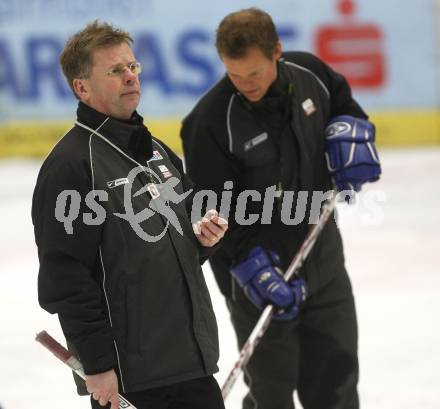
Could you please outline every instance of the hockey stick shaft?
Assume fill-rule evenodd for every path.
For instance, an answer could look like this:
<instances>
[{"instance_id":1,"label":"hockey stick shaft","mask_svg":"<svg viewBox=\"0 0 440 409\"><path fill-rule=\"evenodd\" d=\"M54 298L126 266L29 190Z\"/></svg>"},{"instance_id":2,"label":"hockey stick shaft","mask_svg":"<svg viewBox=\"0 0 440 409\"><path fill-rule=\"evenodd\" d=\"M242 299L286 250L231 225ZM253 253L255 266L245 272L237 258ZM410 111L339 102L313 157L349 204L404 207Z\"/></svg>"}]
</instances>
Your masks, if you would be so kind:
<instances>
[{"instance_id":1,"label":"hockey stick shaft","mask_svg":"<svg viewBox=\"0 0 440 409\"><path fill-rule=\"evenodd\" d=\"M70 352L63 346L59 343L45 331L40 331L36 336L35 340L41 344L75 372L76 374L84 380L86 380L86 376L82 365L80 361ZM119 409L138 409L119 394Z\"/></svg>"},{"instance_id":2,"label":"hockey stick shaft","mask_svg":"<svg viewBox=\"0 0 440 409\"><path fill-rule=\"evenodd\" d=\"M233 386L251 357L255 349L268 327L274 312L274 307L268 304L265 308L253 330L241 350L238 359L231 370L222 387L222 396L225 401ZM324 203L319 220L310 230L300 248L287 269L284 275L285 280L289 281L293 276L297 274L314 245L319 235L333 211L336 204L336 196L334 195L330 200Z\"/></svg>"}]
</instances>

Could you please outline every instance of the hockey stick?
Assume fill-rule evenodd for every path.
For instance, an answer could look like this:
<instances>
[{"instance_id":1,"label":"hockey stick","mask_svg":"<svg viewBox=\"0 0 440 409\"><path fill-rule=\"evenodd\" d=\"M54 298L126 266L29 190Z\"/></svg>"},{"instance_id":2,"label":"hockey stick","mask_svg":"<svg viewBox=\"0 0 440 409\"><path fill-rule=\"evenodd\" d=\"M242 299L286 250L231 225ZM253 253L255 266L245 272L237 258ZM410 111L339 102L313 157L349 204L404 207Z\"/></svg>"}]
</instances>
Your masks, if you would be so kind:
<instances>
[{"instance_id":1,"label":"hockey stick","mask_svg":"<svg viewBox=\"0 0 440 409\"><path fill-rule=\"evenodd\" d=\"M41 332L37 334L35 340L40 343L74 371L76 374L84 380L86 380L86 376L84 372L83 367L80 361L75 357L64 347L60 344L45 331L41 331ZM129 402L123 397L119 393L119 409L138 409Z\"/></svg>"},{"instance_id":2,"label":"hockey stick","mask_svg":"<svg viewBox=\"0 0 440 409\"><path fill-rule=\"evenodd\" d=\"M226 399L239 376L251 357L256 347L269 326L272 317L274 313L274 308L272 304L265 307L265 308L253 330L241 350L238 359L231 370L222 387L222 395L224 400ZM316 242L317 238L328 220L335 207L336 201L336 195L332 195L334 196L322 206L322 211L318 221L309 232L306 237L300 248L287 269L284 275L285 280L288 281L296 274Z\"/></svg>"}]
</instances>

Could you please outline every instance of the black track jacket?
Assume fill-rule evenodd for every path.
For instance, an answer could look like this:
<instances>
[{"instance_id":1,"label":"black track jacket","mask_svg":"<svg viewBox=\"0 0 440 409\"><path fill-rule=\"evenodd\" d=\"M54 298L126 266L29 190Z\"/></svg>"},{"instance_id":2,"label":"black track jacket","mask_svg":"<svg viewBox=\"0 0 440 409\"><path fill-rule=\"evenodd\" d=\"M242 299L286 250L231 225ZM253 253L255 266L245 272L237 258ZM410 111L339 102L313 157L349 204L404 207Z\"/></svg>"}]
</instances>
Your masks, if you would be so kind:
<instances>
[{"instance_id":1,"label":"black track jacket","mask_svg":"<svg viewBox=\"0 0 440 409\"><path fill-rule=\"evenodd\" d=\"M164 145L152 137L142 123L142 119L136 112L131 121L123 122L106 116L81 103L77 111L78 119L75 125L57 144L42 165L33 196L32 216L40 264L38 287L40 305L51 313L57 313L67 341L83 363L86 374L95 374L114 368L118 373L122 391L128 392L147 389L210 375L217 371L218 345L216 321L200 265L200 248L193 232L184 201L178 198L191 187L184 176L180 159ZM150 208L155 206L148 192L135 194L152 180L138 165L147 166L147 160L157 186L173 180L172 190L164 191L157 200L167 199L174 214L168 219ZM72 202L64 209L65 200L59 194L66 190L78 192L81 199L79 208ZM63 215L78 216L65 228ZM130 210L139 218L133 225L127 220ZM93 191L98 195L94 201L85 202L87 194ZM130 175L134 170L133 184L128 183ZM105 209L105 220L101 219Z\"/></svg>"},{"instance_id":2,"label":"black track jacket","mask_svg":"<svg viewBox=\"0 0 440 409\"><path fill-rule=\"evenodd\" d=\"M264 97L259 102L250 102L238 92L226 75L199 102L183 122L181 133L185 157L186 171L199 190L210 189L217 193L219 208L221 197L227 198L226 192L232 190L231 210L229 214L229 228L219 250L210 261L223 294L230 296L233 282L228 272L230 266L246 258L249 251L257 245L276 251L281 257L283 268L287 267L303 240L307 231L308 215L304 218L305 222L287 224L281 220L281 208L283 200L275 199L270 222L262 221L265 193L268 188L282 192L285 199L287 191L306 191L310 200L314 191L327 191L332 188L324 156L325 128L330 118L344 114L367 119L365 113L352 97L350 88L345 79L312 54L301 52L286 52L278 63L278 76ZM312 292L324 286L336 274L344 269L344 262L341 238L335 222L330 221L321 234L305 265L304 271ZM259 192L248 200L246 216L253 214L259 215L258 222L248 225L237 224L235 220L235 201L239 194L247 189ZM290 203L293 217L296 203L294 198ZM233 181L233 189L228 185L225 181Z\"/></svg>"}]
</instances>

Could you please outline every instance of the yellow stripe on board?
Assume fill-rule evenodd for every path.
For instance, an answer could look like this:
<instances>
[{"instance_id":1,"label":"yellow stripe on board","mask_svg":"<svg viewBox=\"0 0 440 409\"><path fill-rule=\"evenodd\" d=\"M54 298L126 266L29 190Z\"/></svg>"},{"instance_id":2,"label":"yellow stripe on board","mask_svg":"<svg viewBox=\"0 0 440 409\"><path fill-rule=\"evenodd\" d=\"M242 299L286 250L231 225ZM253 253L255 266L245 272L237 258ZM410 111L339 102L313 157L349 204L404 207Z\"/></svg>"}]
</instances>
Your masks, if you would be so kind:
<instances>
[{"instance_id":1,"label":"yellow stripe on board","mask_svg":"<svg viewBox=\"0 0 440 409\"><path fill-rule=\"evenodd\" d=\"M5 124L0 124L0 157L23 156L32 156L37 157L44 156L49 152L51 148L70 128L71 124L65 122L43 121L33 122L35 121L22 121L20 122L13 122Z\"/></svg>"},{"instance_id":2,"label":"yellow stripe on board","mask_svg":"<svg viewBox=\"0 0 440 409\"><path fill-rule=\"evenodd\" d=\"M180 138L181 119L169 119L165 120L151 119L146 118L144 121L151 133L156 137L162 141L174 151L175 153L180 154L182 153L182 146Z\"/></svg>"},{"instance_id":3,"label":"yellow stripe on board","mask_svg":"<svg viewBox=\"0 0 440 409\"><path fill-rule=\"evenodd\" d=\"M12 122L4 124L0 123L0 158L11 157L44 157L61 137L72 127L73 122L65 121L23 121L21 122ZM181 119L171 119L159 120L155 119L145 121L152 134L166 143L171 149L177 153L181 153L182 151L179 134Z\"/></svg>"},{"instance_id":4,"label":"yellow stripe on board","mask_svg":"<svg viewBox=\"0 0 440 409\"><path fill-rule=\"evenodd\" d=\"M376 126L376 138L378 146L406 146L425 145L440 144L440 111L409 111L407 112L398 111L394 112L371 112L370 119Z\"/></svg>"},{"instance_id":5,"label":"yellow stripe on board","mask_svg":"<svg viewBox=\"0 0 440 409\"><path fill-rule=\"evenodd\" d=\"M411 111L405 112L398 111L394 112L372 112L370 118L376 125L377 142L379 146L404 146L440 144L440 111ZM24 121L0 124L0 157L23 156L31 156L38 157L45 156L64 133L70 129L72 123L65 121ZM151 119L147 118L145 122L153 135L159 138L179 155L182 151L179 133L181 121L179 118Z\"/></svg>"}]
</instances>

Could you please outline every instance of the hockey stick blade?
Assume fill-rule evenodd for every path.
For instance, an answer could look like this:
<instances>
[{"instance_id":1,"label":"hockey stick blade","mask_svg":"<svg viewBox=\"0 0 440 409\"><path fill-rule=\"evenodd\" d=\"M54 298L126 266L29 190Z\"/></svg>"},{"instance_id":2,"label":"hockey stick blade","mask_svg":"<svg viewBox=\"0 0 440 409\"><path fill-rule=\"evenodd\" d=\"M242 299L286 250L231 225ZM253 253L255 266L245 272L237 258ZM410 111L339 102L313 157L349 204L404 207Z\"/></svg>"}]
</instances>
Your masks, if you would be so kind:
<instances>
[{"instance_id":1,"label":"hockey stick blade","mask_svg":"<svg viewBox=\"0 0 440 409\"><path fill-rule=\"evenodd\" d=\"M268 305L264 310L254 328L240 352L239 357L222 386L222 395L225 401L233 386L251 357L255 349L268 327L274 312L274 306ZM309 232L301 246L286 271L284 275L285 280L288 281L296 275L313 247L319 235L334 209L336 204L336 196L334 193L332 198L323 205L321 214L318 221Z\"/></svg>"},{"instance_id":2,"label":"hockey stick blade","mask_svg":"<svg viewBox=\"0 0 440 409\"><path fill-rule=\"evenodd\" d=\"M40 331L36 336L35 340L38 342L51 352L60 360L68 366L80 377L84 380L86 380L86 376L83 369L81 362L74 356L63 346L59 343L45 331ZM122 396L118 393L119 401L119 409L138 409L128 401Z\"/></svg>"}]
</instances>

